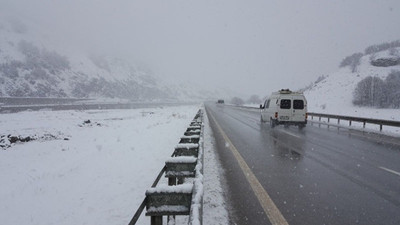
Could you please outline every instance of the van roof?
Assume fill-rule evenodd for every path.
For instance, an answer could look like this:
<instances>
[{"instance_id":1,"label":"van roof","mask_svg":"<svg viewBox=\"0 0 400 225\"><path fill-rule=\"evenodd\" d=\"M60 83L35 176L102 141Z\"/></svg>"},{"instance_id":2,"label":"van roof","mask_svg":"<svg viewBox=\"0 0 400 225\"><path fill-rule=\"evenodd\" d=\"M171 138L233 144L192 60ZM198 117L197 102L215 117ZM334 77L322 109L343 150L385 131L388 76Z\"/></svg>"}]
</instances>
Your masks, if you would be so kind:
<instances>
[{"instance_id":1,"label":"van roof","mask_svg":"<svg viewBox=\"0 0 400 225\"><path fill-rule=\"evenodd\" d=\"M303 95L303 93L301 92L294 92L288 89L282 89L277 92L274 92L271 94L276 95L288 94L297 95Z\"/></svg>"}]
</instances>

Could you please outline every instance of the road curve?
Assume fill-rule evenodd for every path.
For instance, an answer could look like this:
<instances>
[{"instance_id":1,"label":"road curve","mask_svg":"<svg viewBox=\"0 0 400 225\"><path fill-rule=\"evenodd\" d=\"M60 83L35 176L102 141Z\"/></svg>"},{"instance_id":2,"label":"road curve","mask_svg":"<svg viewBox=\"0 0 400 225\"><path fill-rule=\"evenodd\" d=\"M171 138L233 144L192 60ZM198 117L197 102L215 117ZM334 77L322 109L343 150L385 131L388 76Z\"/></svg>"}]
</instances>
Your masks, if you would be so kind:
<instances>
[{"instance_id":1,"label":"road curve","mask_svg":"<svg viewBox=\"0 0 400 225\"><path fill-rule=\"evenodd\" d=\"M400 140L387 142L376 137L352 133L347 131L309 125L301 131L296 127L285 128L280 126L272 129L266 124L261 123L259 112L212 103L206 103L206 109L216 140L216 148L225 174L228 204L232 224L393 224L400 224Z\"/></svg>"}]
</instances>

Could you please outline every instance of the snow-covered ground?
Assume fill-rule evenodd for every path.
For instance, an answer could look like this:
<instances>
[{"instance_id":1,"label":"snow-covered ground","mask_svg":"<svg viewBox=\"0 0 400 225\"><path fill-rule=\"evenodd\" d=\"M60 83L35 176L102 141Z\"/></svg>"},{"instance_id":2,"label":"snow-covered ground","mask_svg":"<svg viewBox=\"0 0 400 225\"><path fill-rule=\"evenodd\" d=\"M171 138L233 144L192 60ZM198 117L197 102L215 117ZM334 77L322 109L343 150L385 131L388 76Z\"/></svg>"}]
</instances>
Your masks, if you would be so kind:
<instances>
[{"instance_id":1,"label":"snow-covered ground","mask_svg":"<svg viewBox=\"0 0 400 225\"><path fill-rule=\"evenodd\" d=\"M40 225L53 224L61 225L82 224L128 224L134 213L144 198L145 191L149 188L168 157L171 155L180 138L201 105L190 106L168 107L151 109L117 110L60 111L24 112L0 115L0 135L8 135L25 137L29 136L37 139L26 143L17 142L6 148L0 150L0 212L1 224L36 224ZM227 212L224 206L223 193L219 179L219 164L214 154L211 131L206 124L205 134L204 195L204 224L228 224ZM150 224L149 218L142 215L137 224Z\"/></svg>"}]
</instances>

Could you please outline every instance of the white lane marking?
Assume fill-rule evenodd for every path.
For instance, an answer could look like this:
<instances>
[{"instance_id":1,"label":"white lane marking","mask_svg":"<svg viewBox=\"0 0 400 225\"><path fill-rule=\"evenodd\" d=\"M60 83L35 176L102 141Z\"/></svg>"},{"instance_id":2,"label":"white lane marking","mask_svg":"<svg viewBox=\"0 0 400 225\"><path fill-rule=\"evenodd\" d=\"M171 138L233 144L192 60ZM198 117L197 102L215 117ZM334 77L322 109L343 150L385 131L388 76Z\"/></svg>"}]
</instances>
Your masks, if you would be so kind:
<instances>
[{"instance_id":1,"label":"white lane marking","mask_svg":"<svg viewBox=\"0 0 400 225\"><path fill-rule=\"evenodd\" d=\"M297 138L302 138L300 136L296 135L284 130L280 131L282 132Z\"/></svg>"},{"instance_id":2,"label":"white lane marking","mask_svg":"<svg viewBox=\"0 0 400 225\"><path fill-rule=\"evenodd\" d=\"M400 176L400 172L395 171L384 167L378 167L381 169L394 174Z\"/></svg>"}]
</instances>

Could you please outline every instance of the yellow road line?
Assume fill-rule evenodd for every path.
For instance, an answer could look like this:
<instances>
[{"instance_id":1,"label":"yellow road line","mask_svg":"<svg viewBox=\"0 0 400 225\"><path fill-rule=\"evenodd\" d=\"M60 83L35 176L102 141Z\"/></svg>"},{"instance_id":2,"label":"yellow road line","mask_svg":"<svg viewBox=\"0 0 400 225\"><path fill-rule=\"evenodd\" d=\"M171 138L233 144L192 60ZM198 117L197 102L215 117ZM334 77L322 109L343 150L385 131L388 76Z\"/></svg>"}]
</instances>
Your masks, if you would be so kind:
<instances>
[{"instance_id":1,"label":"yellow road line","mask_svg":"<svg viewBox=\"0 0 400 225\"><path fill-rule=\"evenodd\" d=\"M236 148L219 125L214 116L210 113L211 116L217 127L224 139L228 143L228 147L231 151L235 157L237 161L252 189L254 193L269 219L272 225L284 225L288 223L279 210L270 197L267 192L262 186L245 161Z\"/></svg>"}]
</instances>

